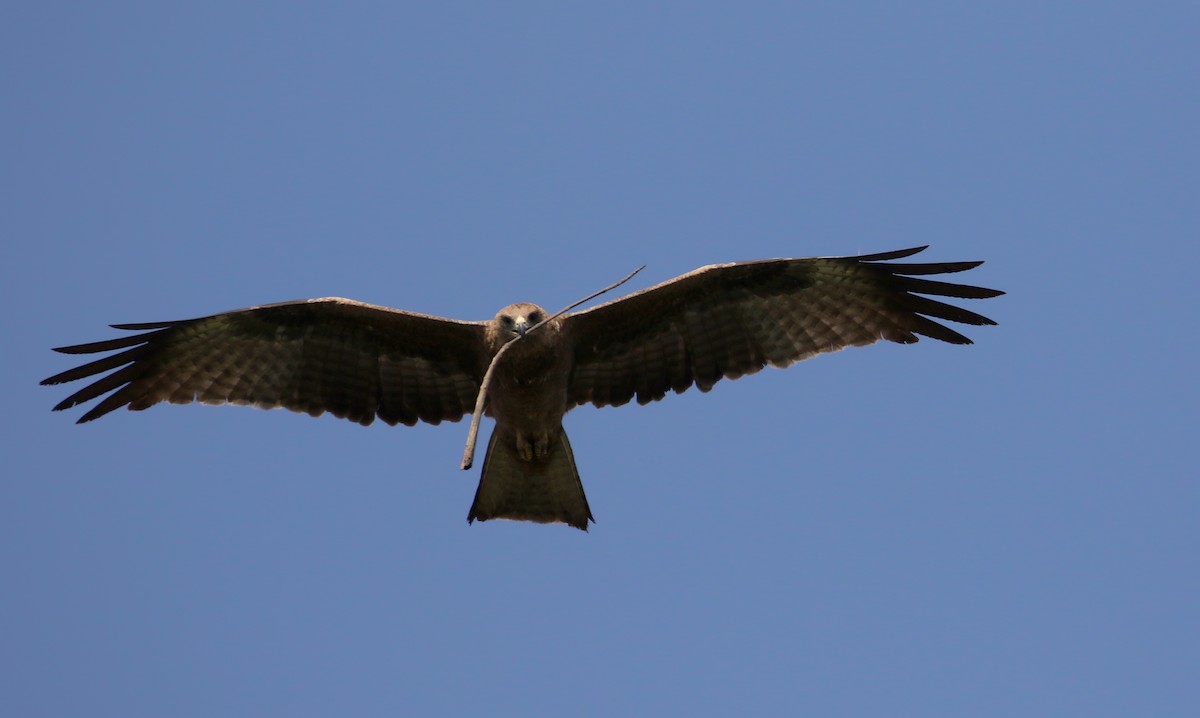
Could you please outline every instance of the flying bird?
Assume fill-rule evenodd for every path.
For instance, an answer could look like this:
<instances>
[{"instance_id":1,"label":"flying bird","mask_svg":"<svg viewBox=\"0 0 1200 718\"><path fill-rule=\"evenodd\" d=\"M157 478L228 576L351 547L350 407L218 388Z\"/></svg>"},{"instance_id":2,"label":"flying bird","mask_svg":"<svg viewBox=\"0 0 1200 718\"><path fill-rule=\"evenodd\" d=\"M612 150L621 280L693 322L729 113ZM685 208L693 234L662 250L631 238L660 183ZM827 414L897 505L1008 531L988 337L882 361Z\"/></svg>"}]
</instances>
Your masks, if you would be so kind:
<instances>
[{"instance_id":1,"label":"flying bird","mask_svg":"<svg viewBox=\"0 0 1200 718\"><path fill-rule=\"evenodd\" d=\"M390 425L457 421L471 412L490 361L505 344L520 339L499 358L487 395L486 412L495 422L468 522L500 518L566 524L586 531L592 516L561 419L574 407L589 403L599 407L656 401L694 386L705 393L723 378L735 379L770 366L784 367L817 354L884 340L908 344L923 336L954 344L970 344L972 340L936 320L973 325L996 324L984 316L930 297L978 299L1000 296L1002 291L924 278L970 270L983 262L899 263L927 247L858 256L780 259L711 265L612 301L554 318L534 303L509 304L488 321L460 321L336 298L321 298L264 305L187 320L111 325L140 333L55 349L66 354L116 353L44 379L43 386L101 376L53 407L60 411L108 394L77 420L86 423L121 407L140 411L160 402L250 405L337 416L368 426L377 417Z\"/></svg>"}]
</instances>

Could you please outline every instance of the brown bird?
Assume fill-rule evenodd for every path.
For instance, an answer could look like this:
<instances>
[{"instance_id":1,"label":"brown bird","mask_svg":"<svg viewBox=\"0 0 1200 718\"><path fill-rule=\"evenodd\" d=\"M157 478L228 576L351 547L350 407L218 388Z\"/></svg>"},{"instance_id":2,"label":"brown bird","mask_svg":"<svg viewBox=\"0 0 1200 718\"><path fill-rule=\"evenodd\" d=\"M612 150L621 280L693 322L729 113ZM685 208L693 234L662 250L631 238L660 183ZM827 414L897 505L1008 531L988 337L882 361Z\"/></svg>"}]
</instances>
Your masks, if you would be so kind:
<instances>
[{"instance_id":1,"label":"brown bird","mask_svg":"<svg viewBox=\"0 0 1200 718\"><path fill-rule=\"evenodd\" d=\"M996 323L978 314L922 295L974 299L996 297L1004 292L917 277L967 271L983 262L895 263L926 247L853 257L782 259L711 265L610 302L559 317L529 333L549 315L537 304L519 303L504 308L490 321L468 322L396 310L340 298L323 298L264 305L189 320L111 325L138 334L55 349L68 355L124 350L43 380L54 385L107 373L53 407L59 411L108 394L77 421L85 423L123 406L139 411L160 402L251 405L342 417L367 426L377 417L391 425L456 421L472 411L488 363L507 342L522 339L501 357L488 390L486 412L496 420L468 521L498 518L563 523L585 530L592 517L561 418L577 405L619 406L635 398L642 405L694 386L706 392L719 380L755 373L767 365L785 367L819 353L886 340L909 344L924 336L959 345L972 341L934 319L987 326Z\"/></svg>"}]
</instances>

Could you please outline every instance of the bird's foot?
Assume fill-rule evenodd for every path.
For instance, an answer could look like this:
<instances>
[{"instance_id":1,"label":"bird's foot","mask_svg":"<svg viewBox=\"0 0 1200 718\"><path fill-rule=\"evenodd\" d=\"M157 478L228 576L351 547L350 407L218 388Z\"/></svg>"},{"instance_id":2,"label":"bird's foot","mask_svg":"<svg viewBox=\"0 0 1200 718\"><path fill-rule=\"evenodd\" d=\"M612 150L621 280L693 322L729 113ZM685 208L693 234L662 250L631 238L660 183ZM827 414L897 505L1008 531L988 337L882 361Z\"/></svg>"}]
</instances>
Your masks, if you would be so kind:
<instances>
[{"instance_id":1,"label":"bird's foot","mask_svg":"<svg viewBox=\"0 0 1200 718\"><path fill-rule=\"evenodd\" d=\"M544 432L534 435L522 435L517 437L517 449L519 457L524 461L529 462L545 457L550 453L551 445L551 437L549 432Z\"/></svg>"}]
</instances>

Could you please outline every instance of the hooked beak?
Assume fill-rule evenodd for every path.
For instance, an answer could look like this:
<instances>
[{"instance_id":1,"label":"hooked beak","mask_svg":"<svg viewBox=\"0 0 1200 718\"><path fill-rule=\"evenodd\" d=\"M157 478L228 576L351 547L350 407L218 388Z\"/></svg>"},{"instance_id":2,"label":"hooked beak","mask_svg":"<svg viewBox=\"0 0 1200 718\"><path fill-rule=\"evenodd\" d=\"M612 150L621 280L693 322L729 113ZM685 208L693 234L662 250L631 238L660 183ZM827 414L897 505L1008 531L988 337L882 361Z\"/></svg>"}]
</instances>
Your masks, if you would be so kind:
<instances>
[{"instance_id":1,"label":"hooked beak","mask_svg":"<svg viewBox=\"0 0 1200 718\"><path fill-rule=\"evenodd\" d=\"M514 324L514 330L522 337L524 337L529 327L528 321L523 317L519 317Z\"/></svg>"}]
</instances>

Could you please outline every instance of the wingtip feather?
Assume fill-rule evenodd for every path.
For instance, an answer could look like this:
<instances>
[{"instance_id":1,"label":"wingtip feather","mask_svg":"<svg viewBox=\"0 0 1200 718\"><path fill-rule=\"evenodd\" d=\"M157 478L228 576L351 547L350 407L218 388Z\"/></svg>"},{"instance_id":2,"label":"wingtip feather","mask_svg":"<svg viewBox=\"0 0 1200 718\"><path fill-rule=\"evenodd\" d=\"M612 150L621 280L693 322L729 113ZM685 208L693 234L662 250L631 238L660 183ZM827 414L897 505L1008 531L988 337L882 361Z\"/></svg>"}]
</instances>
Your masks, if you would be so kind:
<instances>
[{"instance_id":1,"label":"wingtip feather","mask_svg":"<svg viewBox=\"0 0 1200 718\"><path fill-rule=\"evenodd\" d=\"M852 258L858 261L872 262L879 261L884 261L909 257L928 249L930 245L923 245L910 248L878 253L861 255Z\"/></svg>"}]
</instances>

